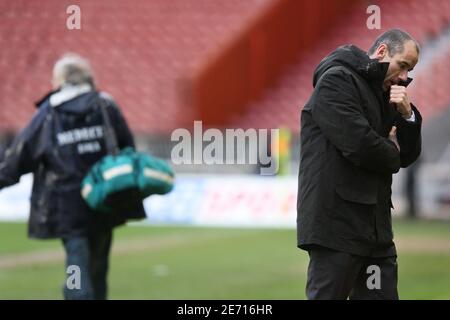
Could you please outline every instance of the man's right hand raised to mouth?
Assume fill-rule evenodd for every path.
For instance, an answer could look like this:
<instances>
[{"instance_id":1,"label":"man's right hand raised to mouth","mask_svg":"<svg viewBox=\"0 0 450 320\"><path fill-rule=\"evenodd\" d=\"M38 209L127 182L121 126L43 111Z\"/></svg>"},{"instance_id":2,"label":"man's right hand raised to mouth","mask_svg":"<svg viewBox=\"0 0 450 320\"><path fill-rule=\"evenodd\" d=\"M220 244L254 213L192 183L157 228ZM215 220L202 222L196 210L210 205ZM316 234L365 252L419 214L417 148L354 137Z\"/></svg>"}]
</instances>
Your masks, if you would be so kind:
<instances>
[{"instance_id":1,"label":"man's right hand raised to mouth","mask_svg":"<svg viewBox=\"0 0 450 320\"><path fill-rule=\"evenodd\" d=\"M406 87L397 85L392 85L390 91L390 98L389 102L395 105L397 111L401 114L403 118L408 119L412 116L412 111L408 96L407 94Z\"/></svg>"}]
</instances>

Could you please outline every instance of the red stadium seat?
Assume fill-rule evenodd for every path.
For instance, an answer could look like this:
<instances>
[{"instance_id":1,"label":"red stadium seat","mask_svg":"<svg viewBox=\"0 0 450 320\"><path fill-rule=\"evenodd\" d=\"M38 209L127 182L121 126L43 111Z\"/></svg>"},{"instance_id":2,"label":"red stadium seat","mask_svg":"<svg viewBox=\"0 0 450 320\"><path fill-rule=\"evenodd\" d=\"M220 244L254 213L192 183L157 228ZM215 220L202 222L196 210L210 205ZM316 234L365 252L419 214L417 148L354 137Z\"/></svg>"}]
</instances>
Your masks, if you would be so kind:
<instances>
[{"instance_id":1,"label":"red stadium seat","mask_svg":"<svg viewBox=\"0 0 450 320\"><path fill-rule=\"evenodd\" d=\"M322 58L339 45L352 43L364 49L368 49L372 43L374 35L380 33L367 29L365 22L367 17L363 3L352 11L351 15L342 21L311 50L304 56L299 64L293 66L281 76L281 80L258 101L248 106L248 114L254 115L254 117L247 116L236 120L235 126L251 127L251 123L257 123L263 127L286 126L295 131L299 130L299 118L300 110L304 105L312 91L312 75L315 67ZM401 0L391 1L383 0L378 3L381 9L381 19L382 31L392 28L399 27L407 31L423 44L429 39L438 36L448 24L450 19L450 1L446 0L423 1L417 0ZM450 58L450 52L449 56L443 55L437 60L433 62L433 67L424 69L417 76L411 87L411 94L415 103L421 107L425 119L438 113L450 104L450 92L444 84L450 83L450 71L446 66ZM272 117L265 117L268 112Z\"/></svg>"},{"instance_id":2,"label":"red stadium seat","mask_svg":"<svg viewBox=\"0 0 450 320\"><path fill-rule=\"evenodd\" d=\"M193 67L206 62L213 51L227 45L228 41L244 31L244 26L263 11L271 0L236 0L218 1L196 0L154 0L150 1L84 0L75 1L82 11L82 30L66 30L66 9L71 1L47 0L42 2L30 1L0 1L0 44L3 50L0 59L0 74L7 76L1 96L0 129L19 130L29 121L34 110L33 103L39 95L50 89L51 66L61 54L70 51L86 56L93 66L99 87L111 93L122 106L125 115L129 120L133 130L144 133L159 131L166 132L179 126L183 118L178 115L189 110L181 98L183 93L178 84L181 79L189 77Z\"/></svg>"}]
</instances>

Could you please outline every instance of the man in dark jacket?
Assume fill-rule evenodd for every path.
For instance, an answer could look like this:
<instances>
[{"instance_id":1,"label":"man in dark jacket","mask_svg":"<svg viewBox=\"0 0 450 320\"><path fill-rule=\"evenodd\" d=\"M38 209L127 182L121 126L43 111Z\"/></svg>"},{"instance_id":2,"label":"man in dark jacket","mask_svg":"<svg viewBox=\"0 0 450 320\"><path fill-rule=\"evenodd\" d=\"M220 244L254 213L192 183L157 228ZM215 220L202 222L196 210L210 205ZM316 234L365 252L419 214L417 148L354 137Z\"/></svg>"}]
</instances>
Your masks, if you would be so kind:
<instances>
[{"instance_id":1,"label":"man in dark jacket","mask_svg":"<svg viewBox=\"0 0 450 320\"><path fill-rule=\"evenodd\" d=\"M67 272L80 278L64 285L64 298L69 299L107 299L107 278L108 264L113 228L124 223L128 219L139 219L146 216L142 203L133 207L127 212L117 212L113 214L106 214L91 211L81 196L80 191L81 182L91 166L106 154L102 113L99 107L100 99L104 103L117 137L119 148L134 146L133 138L123 116L114 102L108 95L96 92L91 70L87 61L77 55L66 55L55 64L53 72L53 82L54 90L37 103L38 109L28 126L16 137L6 152L0 167L0 189L18 182L21 175L32 172L34 176L31 199L31 207L28 232L30 237L40 239L61 238L66 252Z\"/></svg>"},{"instance_id":2,"label":"man in dark jacket","mask_svg":"<svg viewBox=\"0 0 450 320\"><path fill-rule=\"evenodd\" d=\"M301 153L297 210L298 247L308 251L310 258L306 291L308 299L398 299L396 250L393 240L391 217L391 193L392 175L402 167L407 167L417 159L421 150L421 114L409 101L406 88L411 79L406 76L418 62L419 46L411 36L401 30L393 29L382 34L367 53L352 45L340 47L320 62L314 74L314 92L302 111L301 120Z\"/></svg>"}]
</instances>

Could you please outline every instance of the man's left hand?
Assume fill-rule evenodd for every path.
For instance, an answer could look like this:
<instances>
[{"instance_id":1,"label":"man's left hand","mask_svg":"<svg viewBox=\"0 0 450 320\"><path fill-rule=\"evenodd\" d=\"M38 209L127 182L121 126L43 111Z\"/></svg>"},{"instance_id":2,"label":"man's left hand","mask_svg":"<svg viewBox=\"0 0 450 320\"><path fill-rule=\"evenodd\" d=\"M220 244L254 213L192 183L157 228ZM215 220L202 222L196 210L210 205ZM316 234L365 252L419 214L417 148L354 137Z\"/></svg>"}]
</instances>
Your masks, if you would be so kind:
<instances>
[{"instance_id":1,"label":"man's left hand","mask_svg":"<svg viewBox=\"0 0 450 320\"><path fill-rule=\"evenodd\" d=\"M410 103L407 95L406 88L407 87L396 85L392 85L390 89L390 101L388 102L395 104L397 111L401 114L403 118L408 119L412 116L412 111Z\"/></svg>"}]
</instances>

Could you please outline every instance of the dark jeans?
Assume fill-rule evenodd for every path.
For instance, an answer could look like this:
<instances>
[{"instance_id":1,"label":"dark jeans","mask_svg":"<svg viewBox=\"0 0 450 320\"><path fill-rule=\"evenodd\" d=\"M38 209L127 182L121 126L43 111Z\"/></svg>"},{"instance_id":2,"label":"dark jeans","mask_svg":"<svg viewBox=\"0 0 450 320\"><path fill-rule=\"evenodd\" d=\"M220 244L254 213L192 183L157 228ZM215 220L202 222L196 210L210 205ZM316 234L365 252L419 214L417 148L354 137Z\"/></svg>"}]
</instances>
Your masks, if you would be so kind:
<instances>
[{"instance_id":1,"label":"dark jeans","mask_svg":"<svg viewBox=\"0 0 450 320\"><path fill-rule=\"evenodd\" d=\"M63 293L66 300L89 300L96 299L103 300L107 298L107 278L109 254L112 241L112 231L106 231L83 237L64 238L63 243L66 254L66 270L69 270L68 278L64 285ZM76 273L72 271L74 267L79 270L79 285L73 285L76 281L72 281Z\"/></svg>"},{"instance_id":2,"label":"dark jeans","mask_svg":"<svg viewBox=\"0 0 450 320\"><path fill-rule=\"evenodd\" d=\"M310 260L308 268L308 276L306 289L307 299L325 300L338 299L344 300L348 298L352 300L378 300L382 299L391 300L398 300L397 283L397 266L396 257L374 258L358 256L321 247L316 247L309 251Z\"/></svg>"}]
</instances>

